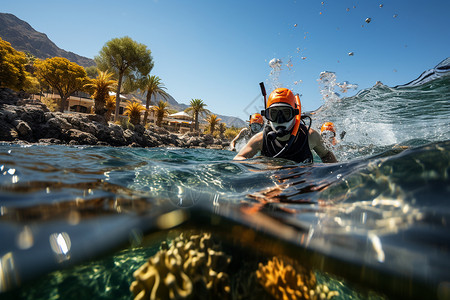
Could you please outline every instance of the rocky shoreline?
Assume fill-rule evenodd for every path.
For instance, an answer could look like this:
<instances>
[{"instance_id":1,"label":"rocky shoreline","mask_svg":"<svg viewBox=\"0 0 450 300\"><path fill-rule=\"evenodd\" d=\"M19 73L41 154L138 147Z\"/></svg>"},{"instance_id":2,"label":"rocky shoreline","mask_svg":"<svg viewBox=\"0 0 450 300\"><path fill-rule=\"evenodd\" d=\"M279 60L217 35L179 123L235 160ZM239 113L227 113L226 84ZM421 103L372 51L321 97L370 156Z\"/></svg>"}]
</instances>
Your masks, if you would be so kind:
<instances>
[{"instance_id":1,"label":"rocky shoreline","mask_svg":"<svg viewBox=\"0 0 450 300\"><path fill-rule=\"evenodd\" d=\"M20 94L8 89L1 88L0 93L0 142L17 143L59 144L70 145L126 146L133 147L167 147L228 149L230 142L216 139L211 135L191 133L180 135L174 134L161 127L151 126L147 129L141 125L134 126L133 130L123 128L119 125L108 122L102 116L78 113L68 113L50 112L44 104L23 99Z\"/></svg>"}]
</instances>

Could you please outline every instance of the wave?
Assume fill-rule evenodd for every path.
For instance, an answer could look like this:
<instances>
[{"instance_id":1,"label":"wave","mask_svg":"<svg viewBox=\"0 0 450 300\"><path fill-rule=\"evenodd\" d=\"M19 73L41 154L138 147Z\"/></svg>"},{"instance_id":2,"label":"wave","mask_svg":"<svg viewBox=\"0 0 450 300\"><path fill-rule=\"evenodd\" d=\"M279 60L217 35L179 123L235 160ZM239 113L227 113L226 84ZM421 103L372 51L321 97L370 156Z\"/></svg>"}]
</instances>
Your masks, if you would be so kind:
<instances>
[{"instance_id":1,"label":"wave","mask_svg":"<svg viewBox=\"0 0 450 300\"><path fill-rule=\"evenodd\" d=\"M345 138L339 142L342 146L356 145L360 147L382 147L407 143L411 140L422 140L426 142L444 141L450 139L450 130L448 123L450 116L450 76L446 73L440 76L416 86L389 87L379 82L370 88L362 90L352 97L341 98L335 97L330 98L317 110L310 113L313 119L313 128L319 130L323 123L329 121L334 123L338 133L346 131ZM341 159L344 155L348 158L357 158L357 153L349 156L348 153L340 153ZM336 150L339 155L339 146Z\"/></svg>"},{"instance_id":2,"label":"wave","mask_svg":"<svg viewBox=\"0 0 450 300\"><path fill-rule=\"evenodd\" d=\"M450 57L448 57L437 65L437 66L431 69L425 71L417 78L403 85L398 85L393 88L396 88L413 87L420 86L431 81L438 79L445 76L449 76L450 72Z\"/></svg>"}]
</instances>

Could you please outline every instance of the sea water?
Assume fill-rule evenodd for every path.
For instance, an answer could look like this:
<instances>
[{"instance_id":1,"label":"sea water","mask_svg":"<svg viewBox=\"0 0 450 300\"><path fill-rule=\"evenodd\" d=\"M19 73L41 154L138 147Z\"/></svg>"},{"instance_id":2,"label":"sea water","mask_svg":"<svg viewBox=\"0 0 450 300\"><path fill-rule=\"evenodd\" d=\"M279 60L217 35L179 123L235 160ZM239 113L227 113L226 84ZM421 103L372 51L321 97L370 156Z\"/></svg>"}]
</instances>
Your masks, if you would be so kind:
<instances>
[{"instance_id":1,"label":"sea water","mask_svg":"<svg viewBox=\"0 0 450 300\"><path fill-rule=\"evenodd\" d=\"M312 127L318 131L324 121L333 121L339 133L345 131L345 137L332 149L340 163L322 164L316 155L314 165L299 165L287 160L258 157L241 162L233 161L235 152L207 149L149 148L0 144L0 299L59 299L100 298L131 299L130 286L134 279L133 272L158 252L163 241L170 243L182 232L209 232L232 259L228 271L233 299L249 299L253 293L243 289L243 273L250 279L258 267L274 257L294 261L315 273L317 282L340 294L335 299L429 298L448 299L450 295L450 178L450 83L448 75L414 86L393 88L378 84L349 98L332 97L318 110L312 113ZM194 293L192 300L203 296Z\"/></svg>"}]
</instances>

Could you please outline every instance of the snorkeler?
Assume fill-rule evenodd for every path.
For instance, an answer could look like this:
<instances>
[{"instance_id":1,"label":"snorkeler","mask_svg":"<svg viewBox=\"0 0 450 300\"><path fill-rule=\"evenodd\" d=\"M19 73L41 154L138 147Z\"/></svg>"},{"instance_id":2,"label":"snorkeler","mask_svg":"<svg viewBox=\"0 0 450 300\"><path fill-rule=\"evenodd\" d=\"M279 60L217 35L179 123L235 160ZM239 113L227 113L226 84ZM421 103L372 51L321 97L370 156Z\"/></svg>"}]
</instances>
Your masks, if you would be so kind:
<instances>
[{"instance_id":1,"label":"snorkeler","mask_svg":"<svg viewBox=\"0 0 450 300\"><path fill-rule=\"evenodd\" d=\"M325 145L329 147L330 148L338 144L339 143L336 138L336 132L335 125L331 122L326 122L322 125L321 130L321 136ZM347 132L343 131L340 134L340 139L342 140Z\"/></svg>"},{"instance_id":2,"label":"snorkeler","mask_svg":"<svg viewBox=\"0 0 450 300\"><path fill-rule=\"evenodd\" d=\"M249 127L244 127L238 134L230 143L231 151L236 151L235 147L237 142L243 138L246 140L248 140L263 129L264 121L262 115L258 113L254 113L256 114L251 115L249 121Z\"/></svg>"},{"instance_id":3,"label":"snorkeler","mask_svg":"<svg viewBox=\"0 0 450 300\"><path fill-rule=\"evenodd\" d=\"M322 125L321 130L321 136L324 142L334 146L338 143L335 137L336 135L335 127L333 123L331 122L326 122Z\"/></svg>"},{"instance_id":4,"label":"snorkeler","mask_svg":"<svg viewBox=\"0 0 450 300\"><path fill-rule=\"evenodd\" d=\"M298 95L295 96L291 90L284 88L277 88L268 97L266 108L262 113L269 122L265 127L263 131L253 136L247 144L234 158L234 160L241 160L251 158L261 150L261 155L269 157L277 157L289 159L298 163L313 163L313 156L311 150L314 150L323 162L330 163L337 162L336 158L333 153L325 147L318 132L305 125L301 119L301 104ZM265 97L265 91L263 93Z\"/></svg>"}]
</instances>

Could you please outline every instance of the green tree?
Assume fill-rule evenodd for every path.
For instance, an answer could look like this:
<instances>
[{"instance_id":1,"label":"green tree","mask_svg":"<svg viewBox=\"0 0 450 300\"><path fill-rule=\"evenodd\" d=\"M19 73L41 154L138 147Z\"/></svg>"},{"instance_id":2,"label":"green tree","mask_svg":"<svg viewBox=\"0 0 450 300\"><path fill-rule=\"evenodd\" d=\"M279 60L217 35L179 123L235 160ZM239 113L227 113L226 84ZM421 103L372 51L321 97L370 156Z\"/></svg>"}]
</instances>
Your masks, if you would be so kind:
<instances>
[{"instance_id":1,"label":"green tree","mask_svg":"<svg viewBox=\"0 0 450 300\"><path fill-rule=\"evenodd\" d=\"M134 125L136 125L140 123L140 119L142 110L144 110L144 109L139 101L133 101L127 100L127 105L124 112L125 115L128 115L129 119L129 122Z\"/></svg>"},{"instance_id":2,"label":"green tree","mask_svg":"<svg viewBox=\"0 0 450 300\"><path fill-rule=\"evenodd\" d=\"M130 37L126 36L121 38L115 38L107 42L100 52L99 55L94 58L100 71L106 71L108 70L115 73L118 82L116 94L116 107L114 120L116 121L119 115L120 97L123 79L127 77L141 78L148 75L154 65L150 50L143 44L133 41Z\"/></svg>"},{"instance_id":3,"label":"green tree","mask_svg":"<svg viewBox=\"0 0 450 300\"><path fill-rule=\"evenodd\" d=\"M217 115L213 114L211 114L206 120L208 124L210 134L213 135L216 128L221 120Z\"/></svg>"},{"instance_id":4,"label":"green tree","mask_svg":"<svg viewBox=\"0 0 450 300\"><path fill-rule=\"evenodd\" d=\"M95 114L104 116L107 109L105 108L106 100L110 97L109 93L114 86L118 81L110 79L115 74L106 72L100 71L98 75L95 79L90 79L90 82L84 85L84 87L89 88L93 90L92 98L94 99L94 110Z\"/></svg>"},{"instance_id":5,"label":"green tree","mask_svg":"<svg viewBox=\"0 0 450 300\"><path fill-rule=\"evenodd\" d=\"M31 94L36 94L40 92L41 88L40 84L37 78L33 76L29 75L27 78L25 85L23 87L24 91Z\"/></svg>"},{"instance_id":6,"label":"green tree","mask_svg":"<svg viewBox=\"0 0 450 300\"><path fill-rule=\"evenodd\" d=\"M219 130L220 138L222 139L224 138L224 134L227 128L225 123L219 123L218 130Z\"/></svg>"},{"instance_id":7,"label":"green tree","mask_svg":"<svg viewBox=\"0 0 450 300\"><path fill-rule=\"evenodd\" d=\"M199 115L207 114L206 115L210 114L210 112L204 107L208 106L200 99L191 99L190 103L190 107L185 110L187 112L192 112L192 113L194 117L194 127L195 131L199 132Z\"/></svg>"},{"instance_id":8,"label":"green tree","mask_svg":"<svg viewBox=\"0 0 450 300\"><path fill-rule=\"evenodd\" d=\"M36 73L39 79L43 81L57 91L61 99L59 111L63 113L67 100L71 94L78 90L82 90L84 85L88 79L85 69L77 64L68 60L68 59L60 57L55 57L44 60L36 60L34 65L36 69Z\"/></svg>"},{"instance_id":9,"label":"green tree","mask_svg":"<svg viewBox=\"0 0 450 300\"><path fill-rule=\"evenodd\" d=\"M115 106L116 100L115 102L116 97L114 96L109 96L106 101L105 106L106 109L105 118L108 122L109 121L114 110L115 110Z\"/></svg>"},{"instance_id":10,"label":"green tree","mask_svg":"<svg viewBox=\"0 0 450 300\"><path fill-rule=\"evenodd\" d=\"M229 139L230 140L234 139L234 137L236 137L242 129L243 128L238 128L234 126L231 127L226 129L224 133L225 138Z\"/></svg>"},{"instance_id":11,"label":"green tree","mask_svg":"<svg viewBox=\"0 0 450 300\"><path fill-rule=\"evenodd\" d=\"M156 118L156 125L160 127L162 123L164 117L168 115L169 114L168 107L169 109L169 105L168 102L160 100L157 105L151 108L151 110L155 112Z\"/></svg>"},{"instance_id":12,"label":"green tree","mask_svg":"<svg viewBox=\"0 0 450 300\"><path fill-rule=\"evenodd\" d=\"M85 69L88 77L92 79L97 77L99 73L99 71L97 67L95 66L88 66L90 67L86 67Z\"/></svg>"},{"instance_id":13,"label":"green tree","mask_svg":"<svg viewBox=\"0 0 450 300\"><path fill-rule=\"evenodd\" d=\"M0 87L6 87L17 91L22 89L26 85L27 81L27 77L28 73L26 72L25 67L27 60L25 54L14 49L9 42L5 41L0 38Z\"/></svg>"},{"instance_id":14,"label":"green tree","mask_svg":"<svg viewBox=\"0 0 450 300\"><path fill-rule=\"evenodd\" d=\"M141 87L142 91L142 94L146 94L146 110L144 116L144 122L143 120L144 125L146 125L148 116L149 107L151 103L151 98L153 95L156 99L156 96L159 94L163 99L167 99L169 96L167 92L165 90L166 88L159 77L154 75L149 75L143 79Z\"/></svg>"}]
</instances>

